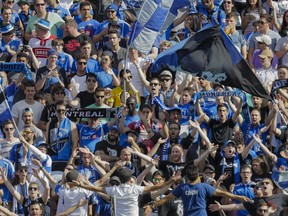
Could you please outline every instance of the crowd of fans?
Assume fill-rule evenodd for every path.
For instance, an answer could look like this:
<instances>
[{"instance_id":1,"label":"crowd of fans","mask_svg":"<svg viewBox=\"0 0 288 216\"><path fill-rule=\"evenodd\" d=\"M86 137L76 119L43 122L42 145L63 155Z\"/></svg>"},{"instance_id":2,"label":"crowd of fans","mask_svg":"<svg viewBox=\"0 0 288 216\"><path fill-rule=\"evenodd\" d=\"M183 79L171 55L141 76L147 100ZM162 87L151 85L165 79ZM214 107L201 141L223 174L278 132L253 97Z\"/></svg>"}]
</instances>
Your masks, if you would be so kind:
<instances>
[{"instance_id":1,"label":"crowd of fans","mask_svg":"<svg viewBox=\"0 0 288 216\"><path fill-rule=\"evenodd\" d=\"M150 73L150 67L160 53L194 34L210 22L217 22L224 30L269 93L275 79L288 79L288 12L288 1L234 0L215 1L211 0L194 1L189 7L181 9L181 13L157 40L147 56L127 46L131 29L144 0L114 0L100 1L80 0L72 3L60 0L18 0L2 0L0 21L1 37L1 49L0 62L24 63L32 71L32 79L17 71L0 71L0 82L4 90L6 101L1 95L0 114L0 215L25 215L37 216L48 215L151 216L213 215L266 216L288 215L287 175L288 169L288 94L287 87L277 91L273 102L245 92L245 97L215 96L193 97L200 92L210 92L233 91L233 88L165 68L156 76ZM117 108L117 116L99 115L90 116L84 113L100 112L109 113L110 108ZM272 176L274 172L283 177L281 186ZM79 108L85 115L77 116L72 113Z\"/></svg>"}]
</instances>

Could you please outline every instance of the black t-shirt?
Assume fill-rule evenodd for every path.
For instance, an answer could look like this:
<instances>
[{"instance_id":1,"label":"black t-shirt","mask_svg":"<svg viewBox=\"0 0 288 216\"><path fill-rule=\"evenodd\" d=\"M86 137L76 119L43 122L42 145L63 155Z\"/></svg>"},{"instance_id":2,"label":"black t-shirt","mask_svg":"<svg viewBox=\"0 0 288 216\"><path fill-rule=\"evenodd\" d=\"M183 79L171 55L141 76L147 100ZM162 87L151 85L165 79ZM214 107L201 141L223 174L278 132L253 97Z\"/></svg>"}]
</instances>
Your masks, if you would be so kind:
<instances>
[{"instance_id":1,"label":"black t-shirt","mask_svg":"<svg viewBox=\"0 0 288 216\"><path fill-rule=\"evenodd\" d=\"M80 102L80 108L85 108L90 105L94 103L95 103L95 101L94 92L90 93L87 91L82 91L78 93L76 97L77 98L79 98Z\"/></svg>"},{"instance_id":2,"label":"black t-shirt","mask_svg":"<svg viewBox=\"0 0 288 216\"><path fill-rule=\"evenodd\" d=\"M97 151L101 151L102 150L106 155L111 156L119 157L121 152L122 148L119 144L118 142L116 145L112 145L110 144L105 140L98 142L95 148L95 152L94 153Z\"/></svg>"},{"instance_id":3,"label":"black t-shirt","mask_svg":"<svg viewBox=\"0 0 288 216\"><path fill-rule=\"evenodd\" d=\"M174 172L181 171L185 168L188 163L188 162L175 163L168 161L159 161L158 166L159 170L162 170L164 172L166 180L167 180L172 176ZM189 162L189 164L191 163L193 162Z\"/></svg>"},{"instance_id":4,"label":"black t-shirt","mask_svg":"<svg viewBox=\"0 0 288 216\"><path fill-rule=\"evenodd\" d=\"M29 207L32 201L32 200L30 198L26 197L24 197L22 205L23 207L24 215L27 216L29 215ZM33 202L35 202L39 203L44 204L44 202L41 196L40 198L36 198L36 200L33 200Z\"/></svg>"},{"instance_id":5,"label":"black t-shirt","mask_svg":"<svg viewBox=\"0 0 288 216\"><path fill-rule=\"evenodd\" d=\"M253 182L257 182L261 181L265 178L270 178L271 180L271 174L267 173L262 173L264 174L259 175L255 173L253 173L251 179Z\"/></svg>"},{"instance_id":6,"label":"black t-shirt","mask_svg":"<svg viewBox=\"0 0 288 216\"><path fill-rule=\"evenodd\" d=\"M226 188L228 190L230 185L235 183L235 175L234 168L236 165L233 164L237 162L236 161L234 158L235 156L231 158L225 158L226 165L223 172L222 165L224 162L223 156L220 154L220 150L218 150L216 154L214 159L211 157L209 157L210 161L209 161L215 168L215 172L216 174L215 179L218 179L221 175L225 173L225 172L229 174L229 176L225 181L224 179L223 184ZM241 154L238 155L239 159L239 163L241 163L237 165L239 168L243 163L243 159Z\"/></svg>"},{"instance_id":7,"label":"black t-shirt","mask_svg":"<svg viewBox=\"0 0 288 216\"><path fill-rule=\"evenodd\" d=\"M92 48L91 55L97 54L96 53L95 46L92 41L91 38L83 33L79 34L81 35L75 37L71 36L67 36L63 38L64 44L64 52L65 52L71 55L75 59L81 54L81 50L80 47L82 42L86 40L91 44Z\"/></svg>"},{"instance_id":8,"label":"black t-shirt","mask_svg":"<svg viewBox=\"0 0 288 216\"><path fill-rule=\"evenodd\" d=\"M257 212L257 207L259 202L263 202L264 201L270 205L271 205L275 204L277 207L277 209L275 213L270 214L270 216L281 216L284 214L284 210L283 208L288 206L288 195L287 195L280 193L279 194L275 194L269 197L255 198L253 204L248 202L244 202L243 204L245 208L249 213L251 215L257 215L256 210Z\"/></svg>"},{"instance_id":9,"label":"black t-shirt","mask_svg":"<svg viewBox=\"0 0 288 216\"><path fill-rule=\"evenodd\" d=\"M233 122L232 118L229 118L228 120L223 123L222 123L218 120L210 119L210 121L208 124L209 127L212 131L212 143L217 144L219 144L219 147L222 147L223 144L230 139L232 139L232 135L234 126L235 126L235 122Z\"/></svg>"}]
</instances>

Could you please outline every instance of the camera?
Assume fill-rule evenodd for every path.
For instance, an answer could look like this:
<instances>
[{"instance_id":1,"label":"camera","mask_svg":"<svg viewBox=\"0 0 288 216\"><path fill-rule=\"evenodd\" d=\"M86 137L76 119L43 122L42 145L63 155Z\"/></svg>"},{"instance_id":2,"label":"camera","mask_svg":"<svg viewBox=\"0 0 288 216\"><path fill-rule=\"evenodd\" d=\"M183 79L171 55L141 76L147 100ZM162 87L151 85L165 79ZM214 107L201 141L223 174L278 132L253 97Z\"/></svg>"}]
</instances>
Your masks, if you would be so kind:
<instances>
[{"instance_id":1,"label":"camera","mask_svg":"<svg viewBox=\"0 0 288 216\"><path fill-rule=\"evenodd\" d=\"M26 52L30 51L29 50L28 46L26 45L23 46L23 51Z\"/></svg>"}]
</instances>

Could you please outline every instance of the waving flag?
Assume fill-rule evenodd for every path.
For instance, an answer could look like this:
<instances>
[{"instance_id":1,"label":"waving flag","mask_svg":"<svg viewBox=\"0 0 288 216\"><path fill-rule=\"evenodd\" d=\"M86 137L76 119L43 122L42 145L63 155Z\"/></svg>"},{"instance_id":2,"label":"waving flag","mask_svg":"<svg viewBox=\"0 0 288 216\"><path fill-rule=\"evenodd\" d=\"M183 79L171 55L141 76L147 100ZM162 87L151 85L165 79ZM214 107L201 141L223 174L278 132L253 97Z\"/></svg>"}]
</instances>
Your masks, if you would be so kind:
<instances>
[{"instance_id":1,"label":"waving flag","mask_svg":"<svg viewBox=\"0 0 288 216\"><path fill-rule=\"evenodd\" d=\"M151 68L151 72L156 74L160 73L163 68L168 67L173 71L177 70L192 74L194 76L203 77L201 78L227 86L235 87L253 95L264 98L271 99L268 93L242 57L237 49L222 29L218 26L211 26L214 24L210 24L210 26L196 33L196 34L189 38L180 42L159 55Z\"/></svg>"},{"instance_id":2,"label":"waving flag","mask_svg":"<svg viewBox=\"0 0 288 216\"><path fill-rule=\"evenodd\" d=\"M186 6L190 6L190 0L146 0L142 6L136 21L134 22L130 37L128 43L130 47L136 49L142 53L147 54L151 50L152 46L158 35L161 35L173 21L177 15L177 10Z\"/></svg>"}]
</instances>

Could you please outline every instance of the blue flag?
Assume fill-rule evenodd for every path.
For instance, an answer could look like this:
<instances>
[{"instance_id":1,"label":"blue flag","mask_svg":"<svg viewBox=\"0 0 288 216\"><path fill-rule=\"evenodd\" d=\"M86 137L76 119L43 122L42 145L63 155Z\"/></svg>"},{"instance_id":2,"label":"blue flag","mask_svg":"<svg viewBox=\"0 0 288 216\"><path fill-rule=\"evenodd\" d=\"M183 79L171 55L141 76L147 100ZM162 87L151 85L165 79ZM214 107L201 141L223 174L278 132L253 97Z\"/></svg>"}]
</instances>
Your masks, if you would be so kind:
<instances>
[{"instance_id":1,"label":"blue flag","mask_svg":"<svg viewBox=\"0 0 288 216\"><path fill-rule=\"evenodd\" d=\"M135 49L141 52L141 53L148 54L152 47L158 35L162 35L167 28L173 21L177 15L177 10L186 6L190 6L190 0L146 0L142 6L136 21L134 22L128 44L130 47Z\"/></svg>"},{"instance_id":2,"label":"blue flag","mask_svg":"<svg viewBox=\"0 0 288 216\"><path fill-rule=\"evenodd\" d=\"M160 73L163 68L168 67L174 71L179 70L202 78L215 83L215 82L227 86L235 87L253 95L263 98L271 99L268 93L243 58L232 42L222 29L218 26L214 26L211 24L210 26L196 33L196 34L189 38L180 42L159 55L152 66L150 71L155 74Z\"/></svg>"}]
</instances>

